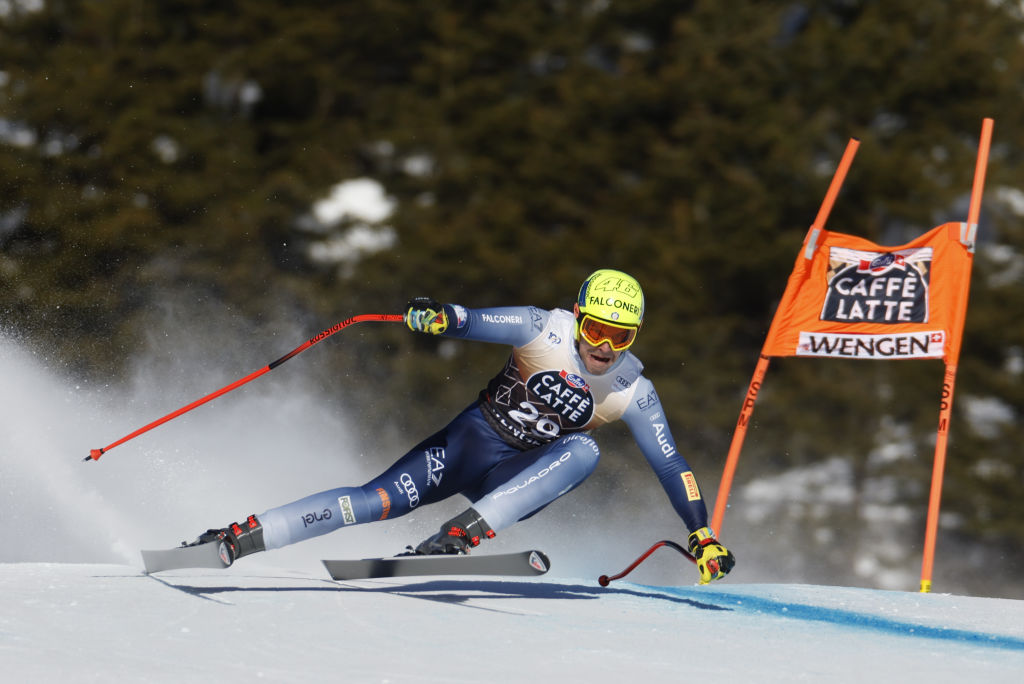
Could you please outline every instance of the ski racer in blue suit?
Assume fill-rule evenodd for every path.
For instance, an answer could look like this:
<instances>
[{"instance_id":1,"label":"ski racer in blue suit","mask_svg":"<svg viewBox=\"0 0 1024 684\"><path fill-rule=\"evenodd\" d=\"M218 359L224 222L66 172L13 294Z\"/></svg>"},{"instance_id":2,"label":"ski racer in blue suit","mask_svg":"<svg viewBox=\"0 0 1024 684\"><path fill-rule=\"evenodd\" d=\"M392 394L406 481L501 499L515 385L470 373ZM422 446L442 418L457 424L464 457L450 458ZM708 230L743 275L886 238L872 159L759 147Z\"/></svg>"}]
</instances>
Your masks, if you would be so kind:
<instances>
[{"instance_id":1,"label":"ski racer in blue suit","mask_svg":"<svg viewBox=\"0 0 1024 684\"><path fill-rule=\"evenodd\" d=\"M225 538L234 560L257 551L282 547L352 525L394 518L460 493L473 503L469 509L443 524L440 531L414 548L416 555L465 553L502 530L534 514L584 481L596 468L601 453L589 431L614 420L624 420L689 532L688 545L697 560L702 585L728 574L736 560L708 527L706 506L690 466L678 450L653 383L642 375L643 364L629 351L643 321L644 297L638 281L623 272L603 268L586 279L572 311L517 307L470 309L425 298L411 299L404 317L408 328L421 333L510 345L513 351L503 369L488 384L476 400L439 431L416 445L384 472L363 486L334 488L264 512L224 528L206 531L195 543Z\"/></svg>"}]
</instances>

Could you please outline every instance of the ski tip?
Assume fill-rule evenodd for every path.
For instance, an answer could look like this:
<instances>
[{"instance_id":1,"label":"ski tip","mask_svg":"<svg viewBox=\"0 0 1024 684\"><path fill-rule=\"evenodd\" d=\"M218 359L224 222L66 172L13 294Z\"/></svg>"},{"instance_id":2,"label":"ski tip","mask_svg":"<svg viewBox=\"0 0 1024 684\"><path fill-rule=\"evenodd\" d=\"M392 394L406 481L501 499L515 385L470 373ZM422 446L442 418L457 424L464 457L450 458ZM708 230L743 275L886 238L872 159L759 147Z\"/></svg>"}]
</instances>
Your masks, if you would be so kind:
<instances>
[{"instance_id":1,"label":"ski tip","mask_svg":"<svg viewBox=\"0 0 1024 684\"><path fill-rule=\"evenodd\" d=\"M223 540L188 546L183 546L167 549L141 550L144 571L147 575L169 570L206 568L221 569L232 566L233 560L225 542Z\"/></svg>"}]
</instances>

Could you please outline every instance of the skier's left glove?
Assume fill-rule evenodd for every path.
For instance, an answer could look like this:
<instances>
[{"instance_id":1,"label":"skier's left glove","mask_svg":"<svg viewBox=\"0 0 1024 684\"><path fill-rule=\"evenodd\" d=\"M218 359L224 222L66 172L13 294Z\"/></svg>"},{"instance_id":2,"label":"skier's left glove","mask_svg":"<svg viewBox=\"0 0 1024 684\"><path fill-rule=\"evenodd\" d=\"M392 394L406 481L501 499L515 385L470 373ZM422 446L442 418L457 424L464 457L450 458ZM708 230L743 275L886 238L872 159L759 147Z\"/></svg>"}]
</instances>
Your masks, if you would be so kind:
<instances>
[{"instance_id":1,"label":"skier's left glove","mask_svg":"<svg viewBox=\"0 0 1024 684\"><path fill-rule=\"evenodd\" d=\"M690 534L688 538L688 545L697 562L697 566L700 574L700 584L707 584L714 580L720 579L730 572L735 564L735 556L716 539L712 531L707 527L703 527Z\"/></svg>"},{"instance_id":2,"label":"skier's left glove","mask_svg":"<svg viewBox=\"0 0 1024 684\"><path fill-rule=\"evenodd\" d=\"M408 302L404 316L405 323L411 330L436 335L444 334L448 324L447 318L442 304L429 297L415 297Z\"/></svg>"}]
</instances>

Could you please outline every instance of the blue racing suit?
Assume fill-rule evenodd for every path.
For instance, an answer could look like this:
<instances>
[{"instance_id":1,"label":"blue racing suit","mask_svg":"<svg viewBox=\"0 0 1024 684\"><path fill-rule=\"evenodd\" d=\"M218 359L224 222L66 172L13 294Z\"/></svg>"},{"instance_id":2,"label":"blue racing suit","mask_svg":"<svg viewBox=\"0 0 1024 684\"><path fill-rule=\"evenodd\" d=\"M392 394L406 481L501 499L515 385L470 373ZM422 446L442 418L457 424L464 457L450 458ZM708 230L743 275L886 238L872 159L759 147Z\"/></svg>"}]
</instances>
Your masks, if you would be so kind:
<instances>
[{"instance_id":1,"label":"blue racing suit","mask_svg":"<svg viewBox=\"0 0 1024 684\"><path fill-rule=\"evenodd\" d=\"M588 431L619 418L626 423L677 512L691 532L707 525L706 508L691 468L677 449L653 383L641 374L643 366L628 350L622 353L611 368L601 375L588 374L577 352L573 314L562 309L546 310L529 307L471 309L449 304L444 307L450 324L442 336L511 345L512 353L504 368L490 381L478 398L442 429L416 445L380 475L361 487L342 487L324 491L259 514L267 549L277 548L351 525L394 518L458 493L467 497L480 515L496 532L528 517L580 484L595 468L601 453Z\"/></svg>"}]
</instances>

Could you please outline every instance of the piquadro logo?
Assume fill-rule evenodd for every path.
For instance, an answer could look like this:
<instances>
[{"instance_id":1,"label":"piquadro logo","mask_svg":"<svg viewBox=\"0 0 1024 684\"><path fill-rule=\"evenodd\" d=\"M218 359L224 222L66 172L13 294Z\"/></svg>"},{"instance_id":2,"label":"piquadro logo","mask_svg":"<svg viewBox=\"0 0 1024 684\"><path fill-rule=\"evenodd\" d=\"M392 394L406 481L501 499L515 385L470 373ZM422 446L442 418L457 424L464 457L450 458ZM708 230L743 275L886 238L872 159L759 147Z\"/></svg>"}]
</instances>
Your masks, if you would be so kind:
<instances>
[{"instance_id":1,"label":"piquadro logo","mask_svg":"<svg viewBox=\"0 0 1024 684\"><path fill-rule=\"evenodd\" d=\"M520 483L514 484L510 487L491 495L491 499L497 499L503 496L513 494L520 490L525 488L543 478L556 468L560 466L571 458L572 452L567 450L558 459L553 461L534 475L530 476Z\"/></svg>"}]
</instances>

